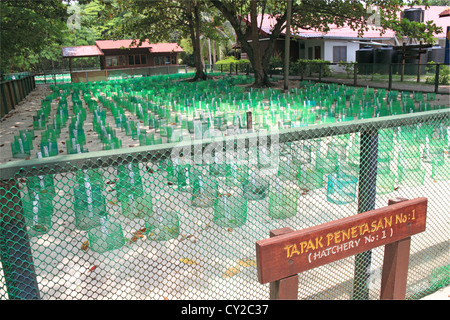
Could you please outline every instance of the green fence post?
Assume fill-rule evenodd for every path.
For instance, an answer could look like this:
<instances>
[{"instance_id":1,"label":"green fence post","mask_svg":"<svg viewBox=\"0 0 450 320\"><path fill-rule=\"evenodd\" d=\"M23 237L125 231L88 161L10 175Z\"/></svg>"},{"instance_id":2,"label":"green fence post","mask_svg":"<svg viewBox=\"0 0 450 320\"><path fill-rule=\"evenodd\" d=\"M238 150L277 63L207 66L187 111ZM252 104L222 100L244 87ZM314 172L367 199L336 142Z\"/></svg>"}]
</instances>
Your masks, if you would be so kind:
<instances>
[{"instance_id":1,"label":"green fence post","mask_svg":"<svg viewBox=\"0 0 450 320\"><path fill-rule=\"evenodd\" d=\"M437 95L439 88L439 76L440 68L440 64L436 64L435 67L436 65L435 78L435 89L434 91Z\"/></svg>"},{"instance_id":2,"label":"green fence post","mask_svg":"<svg viewBox=\"0 0 450 320\"><path fill-rule=\"evenodd\" d=\"M359 174L358 197L358 213L363 213L375 209L376 186L377 170L378 136L378 131L375 129L367 129L360 132L360 163ZM354 276L353 299L358 300L367 300L369 295L369 290L367 281L370 274L369 271L371 263L371 250L355 255L355 271Z\"/></svg>"},{"instance_id":3,"label":"green fence post","mask_svg":"<svg viewBox=\"0 0 450 320\"><path fill-rule=\"evenodd\" d=\"M16 180L10 178L9 182L4 180L0 181L0 200L1 204L0 219L0 254L7 289L10 300L33 300L40 299L40 294L37 281L30 244L26 227L22 204L20 197L20 191Z\"/></svg>"},{"instance_id":4,"label":"green fence post","mask_svg":"<svg viewBox=\"0 0 450 320\"><path fill-rule=\"evenodd\" d=\"M389 67L389 75L388 90L391 91L392 89L393 73L392 75L393 69L392 64L390 64Z\"/></svg>"},{"instance_id":5,"label":"green fence post","mask_svg":"<svg viewBox=\"0 0 450 320\"><path fill-rule=\"evenodd\" d=\"M322 81L322 67L323 67L322 63L319 63L319 82Z\"/></svg>"}]
</instances>

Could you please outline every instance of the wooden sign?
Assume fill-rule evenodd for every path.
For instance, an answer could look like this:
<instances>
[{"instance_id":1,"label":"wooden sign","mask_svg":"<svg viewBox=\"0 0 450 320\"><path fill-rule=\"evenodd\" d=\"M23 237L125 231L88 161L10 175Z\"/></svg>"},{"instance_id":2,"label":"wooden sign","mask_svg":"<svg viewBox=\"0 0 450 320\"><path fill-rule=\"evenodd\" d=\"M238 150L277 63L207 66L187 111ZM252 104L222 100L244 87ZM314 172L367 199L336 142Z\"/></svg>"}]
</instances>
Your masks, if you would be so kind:
<instances>
[{"instance_id":1,"label":"wooden sign","mask_svg":"<svg viewBox=\"0 0 450 320\"><path fill-rule=\"evenodd\" d=\"M381 208L309 228L262 240L256 242L256 252L258 275L258 280L262 283L272 282L295 275L301 272L369 250L373 248L395 242L409 237L415 234L425 231L426 222L427 202L425 197L401 202Z\"/></svg>"}]
</instances>

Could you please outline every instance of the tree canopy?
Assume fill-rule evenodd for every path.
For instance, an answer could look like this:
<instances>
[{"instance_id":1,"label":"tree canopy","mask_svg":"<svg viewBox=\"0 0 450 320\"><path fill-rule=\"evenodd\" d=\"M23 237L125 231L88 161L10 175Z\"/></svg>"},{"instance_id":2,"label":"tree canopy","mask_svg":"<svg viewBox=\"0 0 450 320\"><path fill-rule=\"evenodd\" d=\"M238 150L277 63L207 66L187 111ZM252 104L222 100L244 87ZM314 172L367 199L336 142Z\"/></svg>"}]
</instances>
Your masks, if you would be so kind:
<instances>
[{"instance_id":1,"label":"tree canopy","mask_svg":"<svg viewBox=\"0 0 450 320\"><path fill-rule=\"evenodd\" d=\"M0 38L1 44L1 58L0 67L2 74L14 68L15 65L20 64L31 55L42 52L50 46L62 43L61 31L65 28L65 23L67 19L67 6L59 0L37 1L25 1L3 0L0 2L1 24Z\"/></svg>"},{"instance_id":2,"label":"tree canopy","mask_svg":"<svg viewBox=\"0 0 450 320\"><path fill-rule=\"evenodd\" d=\"M268 79L269 64L274 51L274 43L283 35L287 20L287 1L272 0L79 0L74 2L57 0L37 1L26 0L22 1L2 0L0 4L2 25L1 32L1 73L22 69L33 70L48 68L65 67L61 57L62 46L93 45L97 39L136 39L140 42L147 39L152 42L172 42L176 41L184 46L191 46L196 68L195 80L205 78L202 49L207 38L229 46L231 42L239 42L247 54L255 73L255 86L271 85ZM346 25L362 34L372 27L369 22L373 14L369 8L376 8L378 26L381 34L389 29L396 31L399 37L407 37L433 43L433 33L439 30L434 23L418 23L402 19L400 13L404 6L438 4L446 4L447 0L338 0L292 0L292 28L313 29L327 32L332 24L337 27ZM261 25L249 22L256 21L259 14L267 14L276 21L269 35L266 49L261 53L258 39ZM69 24L74 11L78 13L78 24L75 29ZM94 60L85 60L90 64Z\"/></svg>"}]
</instances>

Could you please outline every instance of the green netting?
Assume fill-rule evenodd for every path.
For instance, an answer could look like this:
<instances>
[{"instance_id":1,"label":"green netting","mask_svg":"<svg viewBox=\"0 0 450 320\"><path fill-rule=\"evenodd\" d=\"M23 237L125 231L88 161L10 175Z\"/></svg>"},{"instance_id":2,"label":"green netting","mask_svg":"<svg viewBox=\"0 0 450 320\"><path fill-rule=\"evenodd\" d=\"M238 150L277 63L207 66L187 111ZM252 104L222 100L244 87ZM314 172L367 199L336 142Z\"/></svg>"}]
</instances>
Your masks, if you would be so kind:
<instances>
[{"instance_id":1,"label":"green netting","mask_svg":"<svg viewBox=\"0 0 450 320\"><path fill-rule=\"evenodd\" d=\"M285 93L274 88L257 90L246 87L252 78L244 76L225 77L198 83L178 82L174 75L116 81L52 86L53 93L45 99L33 122L34 134L18 133L10 154L22 158L26 149L31 159L1 165L1 244L0 295L1 299L30 298L55 299L269 299L269 287L256 281L255 242L268 237L270 230L286 227L301 229L387 205L389 198L429 198L427 231L413 237L408 278L407 296L411 299L448 284L448 201L450 189L449 146L449 111L434 103L426 113L418 107L423 95L330 84L305 82ZM375 299L379 297L383 249L379 249L305 272L300 276L299 299ZM67 146L67 154L54 155L51 150L62 150L63 141ZM88 143L96 136L96 143Z\"/></svg>"}]
</instances>

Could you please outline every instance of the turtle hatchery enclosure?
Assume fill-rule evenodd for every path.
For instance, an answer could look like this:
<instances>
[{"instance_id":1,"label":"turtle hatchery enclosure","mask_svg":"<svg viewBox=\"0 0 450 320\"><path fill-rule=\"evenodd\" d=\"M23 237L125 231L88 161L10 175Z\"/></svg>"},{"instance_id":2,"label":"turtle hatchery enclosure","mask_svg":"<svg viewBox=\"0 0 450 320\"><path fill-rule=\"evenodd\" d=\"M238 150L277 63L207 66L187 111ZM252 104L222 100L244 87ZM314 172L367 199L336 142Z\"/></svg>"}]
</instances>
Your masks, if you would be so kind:
<instances>
[{"instance_id":1,"label":"turtle hatchery enclosure","mask_svg":"<svg viewBox=\"0 0 450 320\"><path fill-rule=\"evenodd\" d=\"M269 237L270 230L286 227L298 230L385 206L392 197L428 197L427 229L412 239L406 298L415 299L448 284L448 201L450 197L449 118L449 97L429 93L398 91L294 80L290 89L284 92L276 80L272 88L252 89L253 76L217 74L206 81L191 82L186 79L192 74L174 74L101 82L73 83L39 86L1 121L1 241L0 298L5 299L269 299L269 287L258 282L256 273L255 242ZM364 298L375 299L379 296L383 250L376 248L366 255L364 293L355 291L357 265L352 257L301 273L299 299L339 299Z\"/></svg>"}]
</instances>

